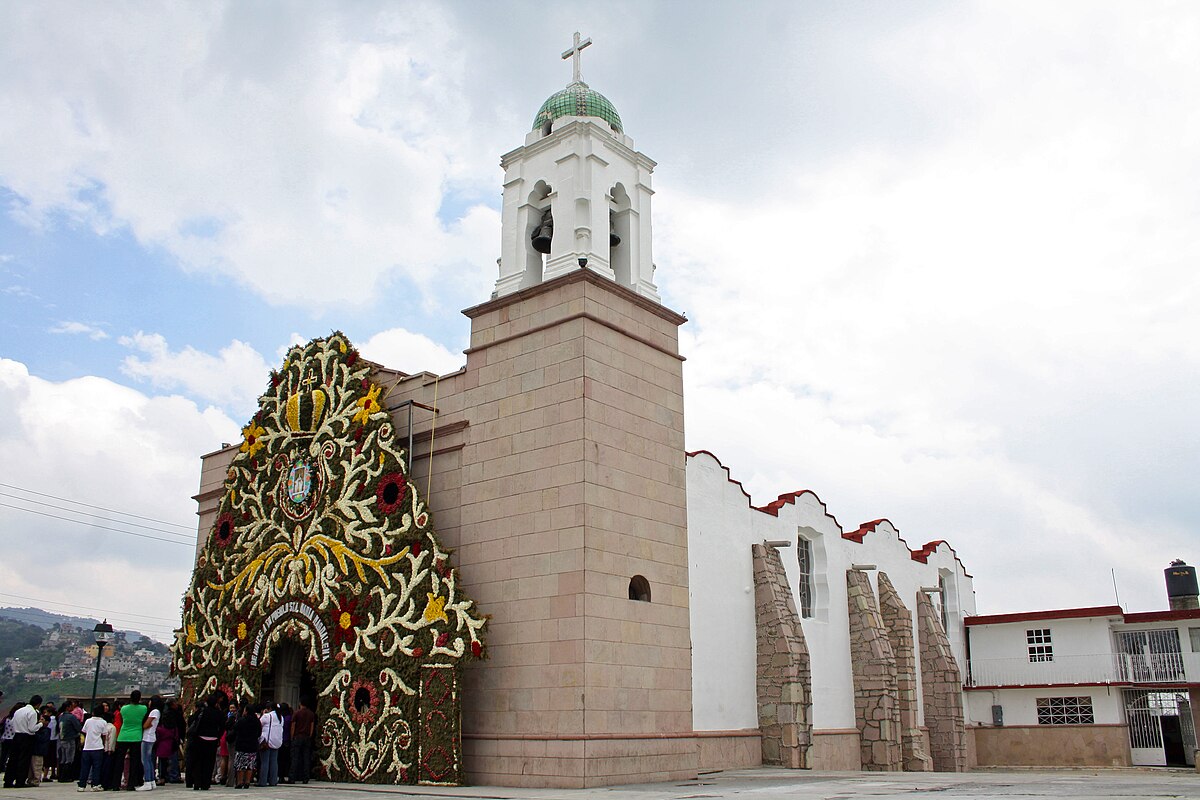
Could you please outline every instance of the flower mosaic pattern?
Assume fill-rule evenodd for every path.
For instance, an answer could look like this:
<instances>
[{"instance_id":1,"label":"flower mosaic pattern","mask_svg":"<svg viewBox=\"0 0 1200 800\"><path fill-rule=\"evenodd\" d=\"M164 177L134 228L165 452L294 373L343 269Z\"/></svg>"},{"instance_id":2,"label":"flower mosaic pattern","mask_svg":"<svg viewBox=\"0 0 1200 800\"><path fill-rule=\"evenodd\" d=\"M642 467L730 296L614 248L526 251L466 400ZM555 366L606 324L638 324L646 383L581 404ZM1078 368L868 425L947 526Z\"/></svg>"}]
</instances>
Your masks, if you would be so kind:
<instances>
[{"instance_id":1,"label":"flower mosaic pattern","mask_svg":"<svg viewBox=\"0 0 1200 800\"><path fill-rule=\"evenodd\" d=\"M225 685L237 696L255 697L275 646L287 640L304 648L318 694L321 746L317 759L328 778L403 783L416 781L414 731L419 730L419 669L433 664L456 669L463 659L483 656L486 619L461 592L458 575L434 533L428 508L407 477L405 453L394 431L382 387L371 381L371 363L363 361L341 333L291 349L246 427L226 476L216 522L198 559L173 651L173 669L181 678L189 698ZM422 743L422 747L461 749L456 740Z\"/></svg>"}]
</instances>

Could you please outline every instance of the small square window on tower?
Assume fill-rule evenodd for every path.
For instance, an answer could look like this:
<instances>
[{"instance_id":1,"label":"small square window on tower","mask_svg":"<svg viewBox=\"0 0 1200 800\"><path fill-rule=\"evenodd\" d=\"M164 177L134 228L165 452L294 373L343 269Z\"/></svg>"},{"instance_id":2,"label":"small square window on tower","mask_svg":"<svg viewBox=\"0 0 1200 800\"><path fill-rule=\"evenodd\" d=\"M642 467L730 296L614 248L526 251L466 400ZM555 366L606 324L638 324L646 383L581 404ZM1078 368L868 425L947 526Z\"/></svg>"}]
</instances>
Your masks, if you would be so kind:
<instances>
[{"instance_id":1,"label":"small square window on tower","mask_svg":"<svg viewBox=\"0 0 1200 800\"><path fill-rule=\"evenodd\" d=\"M1053 661L1053 654L1050 629L1031 629L1026 631L1028 652L1029 662L1046 662Z\"/></svg>"}]
</instances>

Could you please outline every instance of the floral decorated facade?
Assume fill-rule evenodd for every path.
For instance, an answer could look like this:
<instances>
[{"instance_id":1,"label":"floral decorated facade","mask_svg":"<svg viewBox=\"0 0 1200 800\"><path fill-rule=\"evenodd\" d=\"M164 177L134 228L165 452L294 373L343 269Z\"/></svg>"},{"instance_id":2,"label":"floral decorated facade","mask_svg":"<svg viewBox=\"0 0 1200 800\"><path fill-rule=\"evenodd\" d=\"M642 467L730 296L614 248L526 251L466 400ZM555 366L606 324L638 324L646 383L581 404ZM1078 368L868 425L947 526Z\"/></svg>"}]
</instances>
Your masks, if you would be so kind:
<instances>
[{"instance_id":1,"label":"floral decorated facade","mask_svg":"<svg viewBox=\"0 0 1200 800\"><path fill-rule=\"evenodd\" d=\"M462 592L448 553L440 547L426 504L408 477L406 454L381 397L385 389L372 381L372 369L341 333L291 349L243 431L243 441L228 470L215 524L200 555L184 602L183 625L174 647L173 662L188 701L220 688L232 697L258 700L281 645L302 651L317 703L318 731L316 762L326 778L367 782L455 784L462 781L459 687L462 662L483 656L486 619Z\"/></svg>"}]
</instances>

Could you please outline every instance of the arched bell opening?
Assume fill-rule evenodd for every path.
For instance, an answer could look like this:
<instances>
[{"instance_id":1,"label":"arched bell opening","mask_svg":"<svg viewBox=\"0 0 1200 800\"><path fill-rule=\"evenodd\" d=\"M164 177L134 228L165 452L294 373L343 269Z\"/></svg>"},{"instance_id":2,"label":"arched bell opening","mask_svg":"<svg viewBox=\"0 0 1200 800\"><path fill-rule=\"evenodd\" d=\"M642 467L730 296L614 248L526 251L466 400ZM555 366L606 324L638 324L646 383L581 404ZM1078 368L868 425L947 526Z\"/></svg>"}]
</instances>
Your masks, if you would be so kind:
<instances>
[{"instance_id":1,"label":"arched bell opening","mask_svg":"<svg viewBox=\"0 0 1200 800\"><path fill-rule=\"evenodd\" d=\"M631 250L630 229L630 199L624 187L620 182L613 186L608 198L609 206L609 260L616 282L620 285L632 288Z\"/></svg>"},{"instance_id":2,"label":"arched bell opening","mask_svg":"<svg viewBox=\"0 0 1200 800\"><path fill-rule=\"evenodd\" d=\"M554 232L554 222L551 210L551 199L552 187L540 180L535 183L522 210L525 216L524 235L526 262L521 287L526 288L540 283L543 277L545 261L551 250Z\"/></svg>"}]
</instances>

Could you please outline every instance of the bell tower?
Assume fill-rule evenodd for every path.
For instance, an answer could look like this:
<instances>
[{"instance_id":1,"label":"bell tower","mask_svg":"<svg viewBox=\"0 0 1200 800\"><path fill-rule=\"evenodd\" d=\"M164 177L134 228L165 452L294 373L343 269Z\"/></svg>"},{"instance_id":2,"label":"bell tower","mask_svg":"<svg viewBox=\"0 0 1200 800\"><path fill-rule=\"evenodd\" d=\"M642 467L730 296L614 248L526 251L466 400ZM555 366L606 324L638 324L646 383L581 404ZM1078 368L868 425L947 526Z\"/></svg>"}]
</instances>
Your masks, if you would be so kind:
<instances>
[{"instance_id":1,"label":"bell tower","mask_svg":"<svg viewBox=\"0 0 1200 800\"><path fill-rule=\"evenodd\" d=\"M655 302L661 302L654 280L651 244L651 175L656 163L635 149L633 140L624 133L620 117L610 101L581 80L580 52L592 43L575 32L573 46L561 55L573 62L573 82L542 103L524 145L502 156L501 165L505 172L502 217L502 253L494 297L500 297L584 267Z\"/></svg>"},{"instance_id":2,"label":"bell tower","mask_svg":"<svg viewBox=\"0 0 1200 800\"><path fill-rule=\"evenodd\" d=\"M575 60L575 81L543 103L524 146L504 156L503 258L494 297L463 312L472 320L460 395L438 399L443 430L451 424L448 408L462 409L462 446L442 473L453 478L457 501L439 518L459 521L451 543L478 607L490 616L487 662L465 675L462 723L465 771L475 784L578 787L695 778L701 746L692 726L690 607L684 431L683 378L678 329L686 319L663 305L651 277L650 176L655 163L634 150L611 103L579 79L578 54L588 43L577 36L564 56Z\"/></svg>"}]
</instances>

